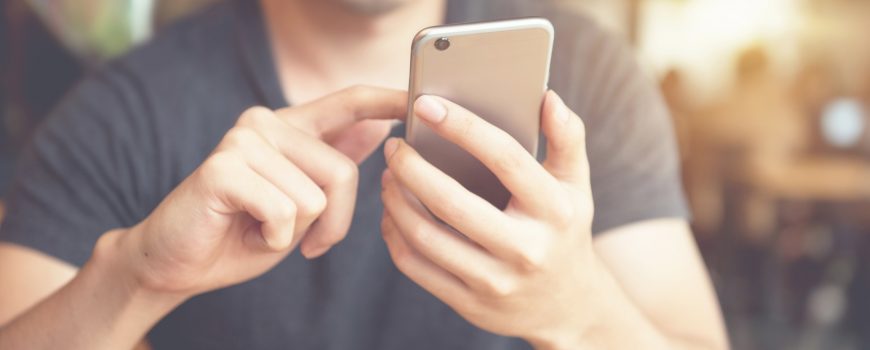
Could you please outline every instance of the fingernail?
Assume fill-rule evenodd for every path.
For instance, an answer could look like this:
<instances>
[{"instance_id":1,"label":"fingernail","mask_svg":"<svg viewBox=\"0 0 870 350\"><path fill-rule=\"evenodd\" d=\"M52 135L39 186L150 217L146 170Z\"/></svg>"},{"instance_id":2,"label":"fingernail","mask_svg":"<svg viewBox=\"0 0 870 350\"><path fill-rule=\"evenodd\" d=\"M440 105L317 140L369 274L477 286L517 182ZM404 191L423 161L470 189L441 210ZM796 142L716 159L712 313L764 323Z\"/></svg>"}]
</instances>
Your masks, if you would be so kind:
<instances>
[{"instance_id":1,"label":"fingernail","mask_svg":"<svg viewBox=\"0 0 870 350\"><path fill-rule=\"evenodd\" d=\"M570 114L567 107L564 102L559 95L554 92L555 91L550 90L549 94L549 98L552 99L551 103L551 107L553 107L553 111L557 120L561 123L567 123L569 119Z\"/></svg>"},{"instance_id":2,"label":"fingernail","mask_svg":"<svg viewBox=\"0 0 870 350\"><path fill-rule=\"evenodd\" d=\"M395 138L389 138L386 142L384 148L385 159L390 159L393 154L397 150L399 141Z\"/></svg>"},{"instance_id":3,"label":"fingernail","mask_svg":"<svg viewBox=\"0 0 870 350\"><path fill-rule=\"evenodd\" d=\"M431 123L437 123L443 121L447 114L447 110L443 104L431 96L423 95L416 100L414 107L416 115L421 118Z\"/></svg>"},{"instance_id":4,"label":"fingernail","mask_svg":"<svg viewBox=\"0 0 870 350\"><path fill-rule=\"evenodd\" d=\"M332 246L324 246L322 247L321 247L305 249L304 248L302 253L305 258L310 260L315 259L325 254L331 247Z\"/></svg>"}]
</instances>

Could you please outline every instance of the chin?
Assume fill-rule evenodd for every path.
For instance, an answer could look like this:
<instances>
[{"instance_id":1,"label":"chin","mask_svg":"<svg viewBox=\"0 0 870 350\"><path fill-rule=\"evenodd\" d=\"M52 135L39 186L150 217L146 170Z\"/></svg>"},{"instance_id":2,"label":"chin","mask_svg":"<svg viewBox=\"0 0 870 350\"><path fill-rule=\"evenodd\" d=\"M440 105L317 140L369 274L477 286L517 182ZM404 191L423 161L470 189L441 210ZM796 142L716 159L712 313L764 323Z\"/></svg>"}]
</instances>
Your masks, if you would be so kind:
<instances>
[{"instance_id":1,"label":"chin","mask_svg":"<svg viewBox=\"0 0 870 350\"><path fill-rule=\"evenodd\" d=\"M357 13L369 15L379 15L391 12L405 4L412 2L417 0L329 0L337 2L345 6L352 11ZM322 0L312 0L315 1L324 1Z\"/></svg>"}]
</instances>

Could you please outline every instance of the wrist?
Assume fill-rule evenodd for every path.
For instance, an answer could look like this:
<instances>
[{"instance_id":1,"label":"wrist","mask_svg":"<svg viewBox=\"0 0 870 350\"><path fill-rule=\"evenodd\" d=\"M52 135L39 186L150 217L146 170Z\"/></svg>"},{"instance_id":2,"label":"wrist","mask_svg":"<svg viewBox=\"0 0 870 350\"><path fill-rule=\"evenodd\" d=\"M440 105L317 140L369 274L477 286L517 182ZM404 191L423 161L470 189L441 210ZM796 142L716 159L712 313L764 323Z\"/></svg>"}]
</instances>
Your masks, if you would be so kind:
<instances>
[{"instance_id":1,"label":"wrist","mask_svg":"<svg viewBox=\"0 0 870 350\"><path fill-rule=\"evenodd\" d=\"M43 308L65 310L64 314L70 316L65 319L54 312L47 313L58 318L59 325L71 321L77 323L76 327L57 327L51 329L58 333L58 339L65 339L81 348L106 349L131 348L163 317L186 299L181 296L154 292L143 287L135 275L133 267L135 263L126 250L125 241L126 234L124 230L115 230L106 233L98 240L88 261L79 271L75 278L48 300Z\"/></svg>"},{"instance_id":2,"label":"wrist","mask_svg":"<svg viewBox=\"0 0 870 350\"><path fill-rule=\"evenodd\" d=\"M555 350L570 349L574 350L588 348L591 335L599 330L606 321L608 311L611 307L612 300L607 297L606 286L609 276L596 257L586 266L590 266L578 280L586 280L582 284L586 286L583 290L574 293L578 298L568 305L560 306L559 310L566 310L565 316L555 323L553 328L540 331L525 339L537 350Z\"/></svg>"},{"instance_id":3,"label":"wrist","mask_svg":"<svg viewBox=\"0 0 870 350\"><path fill-rule=\"evenodd\" d=\"M112 277L110 282L113 287L126 292L131 302L145 304L155 307L155 311L166 309L167 312L188 299L190 295L172 292L166 292L154 287L143 272L144 268L142 258L138 245L138 238L132 229L116 229L103 234L98 241L89 264L98 265L100 269L104 270Z\"/></svg>"},{"instance_id":4,"label":"wrist","mask_svg":"<svg viewBox=\"0 0 870 350\"><path fill-rule=\"evenodd\" d=\"M596 259L589 278L594 285L583 297L584 301L572 309L572 314L579 315L579 323L565 322L569 327L550 332L530 342L537 349L634 349L639 347L660 349L671 348L667 341L643 315L636 308L604 265Z\"/></svg>"}]
</instances>

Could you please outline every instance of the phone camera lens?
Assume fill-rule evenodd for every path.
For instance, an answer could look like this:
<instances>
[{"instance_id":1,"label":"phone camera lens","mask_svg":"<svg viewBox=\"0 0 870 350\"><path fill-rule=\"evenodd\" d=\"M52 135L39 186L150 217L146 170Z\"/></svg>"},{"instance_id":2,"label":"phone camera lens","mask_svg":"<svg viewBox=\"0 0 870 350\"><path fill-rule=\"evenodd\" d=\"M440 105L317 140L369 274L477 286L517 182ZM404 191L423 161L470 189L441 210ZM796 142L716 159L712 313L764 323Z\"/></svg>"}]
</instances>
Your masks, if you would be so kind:
<instances>
[{"instance_id":1,"label":"phone camera lens","mask_svg":"<svg viewBox=\"0 0 870 350\"><path fill-rule=\"evenodd\" d=\"M435 48L439 50L440 51L444 51L448 49L449 48L451 44L448 38L444 37L436 40L435 44Z\"/></svg>"}]
</instances>

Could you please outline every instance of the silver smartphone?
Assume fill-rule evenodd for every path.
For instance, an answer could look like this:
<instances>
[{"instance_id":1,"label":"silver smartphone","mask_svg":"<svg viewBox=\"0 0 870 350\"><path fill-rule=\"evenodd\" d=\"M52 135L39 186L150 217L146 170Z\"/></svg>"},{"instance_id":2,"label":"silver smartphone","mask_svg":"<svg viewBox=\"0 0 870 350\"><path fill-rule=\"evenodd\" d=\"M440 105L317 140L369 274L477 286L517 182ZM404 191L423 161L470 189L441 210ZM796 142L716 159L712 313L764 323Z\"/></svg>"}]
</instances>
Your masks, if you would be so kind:
<instances>
[{"instance_id":1,"label":"silver smartphone","mask_svg":"<svg viewBox=\"0 0 870 350\"><path fill-rule=\"evenodd\" d=\"M554 33L553 25L543 18L526 18L513 20L432 27L424 29L417 34L412 45L408 116L406 128L406 139L424 158L467 188L501 209L507 205L511 195L493 174L478 160L454 144L442 138L414 117L413 102L421 95L434 95L443 97L459 104L511 135L535 157L538 150L541 107L547 88Z\"/></svg>"}]
</instances>

